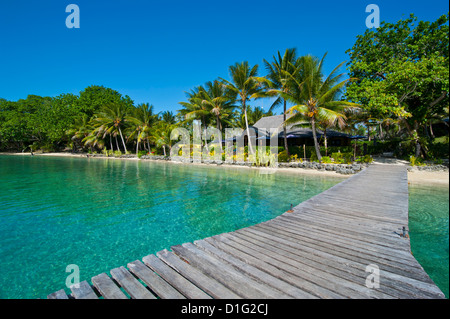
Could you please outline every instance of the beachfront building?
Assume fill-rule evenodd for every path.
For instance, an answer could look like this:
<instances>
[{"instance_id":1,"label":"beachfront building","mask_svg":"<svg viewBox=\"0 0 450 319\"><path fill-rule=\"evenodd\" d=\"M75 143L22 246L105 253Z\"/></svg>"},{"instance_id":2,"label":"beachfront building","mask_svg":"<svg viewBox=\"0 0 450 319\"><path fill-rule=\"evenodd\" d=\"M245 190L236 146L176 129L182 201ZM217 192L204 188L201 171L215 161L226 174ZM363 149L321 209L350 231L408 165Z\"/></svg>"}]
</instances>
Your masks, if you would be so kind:
<instances>
[{"instance_id":1,"label":"beachfront building","mask_svg":"<svg viewBox=\"0 0 450 319\"><path fill-rule=\"evenodd\" d=\"M270 128L278 128L278 145L283 146L284 144L283 115L276 115L274 116L263 117L252 126L256 134L258 139L270 139ZM295 127L298 125L288 125L286 128L287 141L289 146L312 146L314 145L312 129L309 127ZM348 134L334 130L328 129L325 132L317 128L316 133L320 144L323 144L324 136L326 133L327 142L328 146L347 146L351 145L352 136Z\"/></svg>"}]
</instances>

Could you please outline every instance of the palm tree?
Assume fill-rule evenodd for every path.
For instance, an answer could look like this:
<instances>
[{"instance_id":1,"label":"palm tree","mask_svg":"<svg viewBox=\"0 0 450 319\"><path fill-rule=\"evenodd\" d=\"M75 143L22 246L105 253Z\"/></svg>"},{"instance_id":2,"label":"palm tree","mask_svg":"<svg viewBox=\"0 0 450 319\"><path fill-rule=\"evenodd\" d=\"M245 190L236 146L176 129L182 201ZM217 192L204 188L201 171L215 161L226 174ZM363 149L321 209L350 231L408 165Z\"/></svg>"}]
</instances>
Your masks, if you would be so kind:
<instances>
[{"instance_id":1,"label":"palm tree","mask_svg":"<svg viewBox=\"0 0 450 319\"><path fill-rule=\"evenodd\" d=\"M205 84L205 90L200 92L200 95L203 99L202 103L209 109L211 114L215 117L216 124L216 128L221 132L223 127L222 120L230 117L235 107L234 103L236 96L236 94L232 92L222 85L222 83L217 80L213 82L210 81Z\"/></svg>"},{"instance_id":2,"label":"palm tree","mask_svg":"<svg viewBox=\"0 0 450 319\"><path fill-rule=\"evenodd\" d=\"M70 136L70 137L73 142L73 149L75 149L75 145L77 144L85 138L91 133L93 128L92 127L89 116L88 115L83 113L80 117L76 118L71 126L66 132L66 134Z\"/></svg>"},{"instance_id":3,"label":"palm tree","mask_svg":"<svg viewBox=\"0 0 450 319\"><path fill-rule=\"evenodd\" d=\"M127 153L127 150L124 138L122 132L122 128L125 128L126 121L127 111L126 107L122 104L118 103L115 103L104 106L102 111L98 115L97 117L93 119L94 126L96 127L95 132L99 134L103 133L103 138L107 135L113 135L117 137L117 134L119 134L121 138L123 145L125 153Z\"/></svg>"},{"instance_id":4,"label":"palm tree","mask_svg":"<svg viewBox=\"0 0 450 319\"><path fill-rule=\"evenodd\" d=\"M139 149L139 145L143 140L145 146L145 140L147 140L148 147L150 151L149 140L149 132L151 127L156 121L156 116L153 112L153 105L149 105L148 103L143 103L138 105L131 116L128 116L125 121L131 124L131 132L128 138L129 139L136 137L136 156L138 155Z\"/></svg>"},{"instance_id":5,"label":"palm tree","mask_svg":"<svg viewBox=\"0 0 450 319\"><path fill-rule=\"evenodd\" d=\"M296 56L296 49L294 48L287 49L282 57L278 50L277 57L273 56L273 61L270 63L264 59L263 61L268 72L267 78L271 81L270 87L277 89L285 93L286 93L290 90L289 81L290 77L295 75L295 73L299 70L297 66L298 60ZM287 101L279 94L269 110L270 111L283 102L283 122L284 144L287 155L289 158L289 152L287 138L286 126L284 123L286 121L287 105Z\"/></svg>"},{"instance_id":6,"label":"palm tree","mask_svg":"<svg viewBox=\"0 0 450 319\"><path fill-rule=\"evenodd\" d=\"M161 113L161 120L167 123L171 124L175 124L176 122L176 117L173 113L172 111L165 111Z\"/></svg>"},{"instance_id":7,"label":"palm tree","mask_svg":"<svg viewBox=\"0 0 450 319\"><path fill-rule=\"evenodd\" d=\"M201 121L202 128L207 126L211 113L207 104L203 103L204 99L203 100L205 89L203 86L199 86L186 93L188 98L188 102L180 102L178 103L184 107L178 111L180 115L184 118L184 122L189 122L198 119Z\"/></svg>"},{"instance_id":8,"label":"palm tree","mask_svg":"<svg viewBox=\"0 0 450 319\"><path fill-rule=\"evenodd\" d=\"M221 78L220 79L223 83L225 87L235 94L240 98L241 105L241 109L244 114L246 125L246 130L248 135L250 134L248 121L247 112L246 102L250 99L252 95L256 95L255 96L263 91L263 87L261 82L257 78L258 65L250 67L247 61L240 63L235 63L235 65L229 67L232 82L226 80ZM253 150L250 137L248 140L249 152L253 153Z\"/></svg>"},{"instance_id":9,"label":"palm tree","mask_svg":"<svg viewBox=\"0 0 450 319\"><path fill-rule=\"evenodd\" d=\"M172 124L167 123L163 121L161 121L154 125L150 131L150 137L157 147L162 147L163 149L164 156L167 156L166 147L168 147L170 152L172 146L172 142L170 138L171 133L172 131L176 126Z\"/></svg>"},{"instance_id":10,"label":"palm tree","mask_svg":"<svg viewBox=\"0 0 450 319\"><path fill-rule=\"evenodd\" d=\"M299 72L294 76L290 76L289 85L291 85L287 92L280 90L274 90L285 99L295 104L287 111L293 115L285 121L286 125L302 122L307 119L312 129L314 144L317 157L321 163L321 157L316 130L317 123L330 121L334 118L342 117L343 113L346 108L357 107L357 104L344 101L339 101L335 100L336 94L350 79L342 80L343 74L337 74L338 70L345 62L338 65L324 80L322 70L326 53L320 61L315 57L309 55L299 58L298 64Z\"/></svg>"}]
</instances>

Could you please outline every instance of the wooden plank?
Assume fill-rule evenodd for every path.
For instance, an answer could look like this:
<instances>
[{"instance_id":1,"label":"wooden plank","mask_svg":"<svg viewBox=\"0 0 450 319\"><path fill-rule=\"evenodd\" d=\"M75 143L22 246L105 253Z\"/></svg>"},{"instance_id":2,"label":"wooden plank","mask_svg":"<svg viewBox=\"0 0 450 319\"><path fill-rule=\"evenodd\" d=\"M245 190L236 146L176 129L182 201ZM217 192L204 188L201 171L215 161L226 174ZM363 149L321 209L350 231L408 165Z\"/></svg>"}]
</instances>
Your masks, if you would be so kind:
<instances>
[{"instance_id":1,"label":"wooden plank","mask_svg":"<svg viewBox=\"0 0 450 319\"><path fill-rule=\"evenodd\" d=\"M266 238L277 247L294 253L305 259L328 265L335 269L330 269L331 272L349 280L353 280L358 283L364 282L368 274L365 270L367 264L363 264L334 255L333 252L326 252L313 248L304 245L294 241L290 241L290 237L284 237L274 233L273 234L261 232L252 228L247 231L246 235L255 234ZM400 280L400 282L396 280L387 272L383 272L385 279L380 287L380 291L394 297L407 298L419 298L421 294L417 295L410 287L405 287ZM352 275L346 277L345 273Z\"/></svg>"},{"instance_id":2,"label":"wooden plank","mask_svg":"<svg viewBox=\"0 0 450 319\"><path fill-rule=\"evenodd\" d=\"M233 268L223 263L222 263L212 256L198 249L191 243L187 243L180 246L173 246L172 249L177 255L181 256L197 268L209 276L214 278L235 292L245 298L263 299L270 298L287 298L288 296L281 292L271 288L266 285L261 284L237 271Z\"/></svg>"},{"instance_id":3,"label":"wooden plank","mask_svg":"<svg viewBox=\"0 0 450 319\"><path fill-rule=\"evenodd\" d=\"M87 281L83 281L78 284L75 284L70 287L72 294L72 296L76 299L98 299L98 297L94 290L92 288Z\"/></svg>"},{"instance_id":4,"label":"wooden plank","mask_svg":"<svg viewBox=\"0 0 450 319\"><path fill-rule=\"evenodd\" d=\"M356 291L356 287L368 289L364 286L360 287L359 286L343 280L336 276L328 274L322 270L313 268L306 263L299 264L292 260L279 255L279 251L272 251L267 249L261 245L257 245L247 240L243 240L233 233L223 235L227 238L237 243L246 249L252 254L256 254L261 257L263 256L273 265L290 272L300 274L306 279L317 284L331 292L337 295L345 296L347 298L357 298L364 299L370 297L360 291Z\"/></svg>"},{"instance_id":5,"label":"wooden plank","mask_svg":"<svg viewBox=\"0 0 450 319\"><path fill-rule=\"evenodd\" d=\"M336 244L321 237L312 236L307 233L300 234L291 232L287 227L274 224L270 225L262 225L257 225L254 227L264 232L281 234L279 236L286 236L299 241L304 245L344 258L364 264L377 264L390 272L405 276L410 276L419 280L426 280L427 275L421 271L419 272L408 263L400 263L399 260L391 260L378 256L367 251L356 250L354 247L340 244Z\"/></svg>"},{"instance_id":6,"label":"wooden plank","mask_svg":"<svg viewBox=\"0 0 450 319\"><path fill-rule=\"evenodd\" d=\"M143 258L143 262L154 271L158 274L166 281L172 285L178 291L188 298L195 299L211 299L211 296L210 296L198 287L181 275L178 272L162 261L154 255L150 255Z\"/></svg>"},{"instance_id":7,"label":"wooden plank","mask_svg":"<svg viewBox=\"0 0 450 319\"><path fill-rule=\"evenodd\" d=\"M91 280L94 286L100 293L105 299L128 299L127 297L113 281L106 273L102 273L92 278Z\"/></svg>"},{"instance_id":8,"label":"wooden plank","mask_svg":"<svg viewBox=\"0 0 450 319\"><path fill-rule=\"evenodd\" d=\"M156 297L145 287L129 272L126 268L122 266L111 270L110 272L112 277L118 282L125 291L129 294L131 298L136 299L156 299Z\"/></svg>"},{"instance_id":9,"label":"wooden plank","mask_svg":"<svg viewBox=\"0 0 450 319\"><path fill-rule=\"evenodd\" d=\"M272 260L266 256L262 255L254 254L246 248L232 241L227 240L223 235L210 237L205 240L218 248L226 251L245 262L259 269L268 271L273 275L280 279L285 281L319 298L330 299L344 299L345 297L330 291L308 280L301 275L303 274L296 269L291 271L279 267L277 263L274 264Z\"/></svg>"},{"instance_id":10,"label":"wooden plank","mask_svg":"<svg viewBox=\"0 0 450 319\"><path fill-rule=\"evenodd\" d=\"M231 299L240 299L240 297L235 293L217 281L210 277L209 277L177 256L171 252L164 250L157 253L158 257L177 271L190 281L214 298Z\"/></svg>"},{"instance_id":11,"label":"wooden plank","mask_svg":"<svg viewBox=\"0 0 450 319\"><path fill-rule=\"evenodd\" d=\"M48 295L47 298L48 299L69 299L64 289L62 289Z\"/></svg>"},{"instance_id":12,"label":"wooden plank","mask_svg":"<svg viewBox=\"0 0 450 319\"><path fill-rule=\"evenodd\" d=\"M297 287L277 278L269 273L261 270L247 263L246 263L230 254L213 246L205 240L194 241L194 243L196 246L212 254L222 260L237 268L244 273L279 290L284 292L293 298L300 299L315 299L314 296L302 290Z\"/></svg>"},{"instance_id":13,"label":"wooden plank","mask_svg":"<svg viewBox=\"0 0 450 319\"><path fill-rule=\"evenodd\" d=\"M127 267L135 276L139 278L158 296L163 299L186 299L185 297L158 275L140 261L138 260L128 263Z\"/></svg>"}]
</instances>

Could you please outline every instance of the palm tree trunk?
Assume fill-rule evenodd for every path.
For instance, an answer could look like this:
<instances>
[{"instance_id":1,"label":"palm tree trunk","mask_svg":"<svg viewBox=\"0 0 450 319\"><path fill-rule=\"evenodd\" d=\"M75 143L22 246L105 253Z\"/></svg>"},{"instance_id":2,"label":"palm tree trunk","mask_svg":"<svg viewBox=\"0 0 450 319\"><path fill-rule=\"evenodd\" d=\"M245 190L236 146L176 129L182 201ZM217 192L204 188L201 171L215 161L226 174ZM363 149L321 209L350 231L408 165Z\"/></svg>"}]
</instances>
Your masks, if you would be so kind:
<instances>
[{"instance_id":1,"label":"palm tree trunk","mask_svg":"<svg viewBox=\"0 0 450 319\"><path fill-rule=\"evenodd\" d=\"M318 144L316 131L315 120L314 118L311 118L311 124L313 137L316 154L320 164L322 159L320 152L320 149Z\"/></svg>"},{"instance_id":2,"label":"palm tree trunk","mask_svg":"<svg viewBox=\"0 0 450 319\"><path fill-rule=\"evenodd\" d=\"M290 156L290 155L288 147L287 136L287 131L286 126L284 123L283 125L284 139L284 144L288 159ZM286 100L284 100L284 106L283 119L283 123L286 121Z\"/></svg>"},{"instance_id":3,"label":"palm tree trunk","mask_svg":"<svg viewBox=\"0 0 450 319\"><path fill-rule=\"evenodd\" d=\"M250 135L248 122L246 106L245 99L242 99L243 108L244 110L244 114L246 125L247 134L248 140L248 151L250 153L248 154L253 153L253 147L252 147Z\"/></svg>"},{"instance_id":4,"label":"palm tree trunk","mask_svg":"<svg viewBox=\"0 0 450 319\"><path fill-rule=\"evenodd\" d=\"M136 149L136 156L138 156L139 148L139 135L138 133L138 137L136 141L137 144Z\"/></svg>"},{"instance_id":5,"label":"palm tree trunk","mask_svg":"<svg viewBox=\"0 0 450 319\"><path fill-rule=\"evenodd\" d=\"M111 133L110 135L109 133L110 140L110 144L111 150L113 150L113 146Z\"/></svg>"},{"instance_id":6,"label":"palm tree trunk","mask_svg":"<svg viewBox=\"0 0 450 319\"><path fill-rule=\"evenodd\" d=\"M121 131L120 127L118 127L119 131L123 144L125 152L126 155L127 151L123 136Z\"/></svg>"},{"instance_id":7,"label":"palm tree trunk","mask_svg":"<svg viewBox=\"0 0 450 319\"><path fill-rule=\"evenodd\" d=\"M115 138L117 150L120 151L120 149L119 144L117 139L117 135L116 134Z\"/></svg>"},{"instance_id":8,"label":"palm tree trunk","mask_svg":"<svg viewBox=\"0 0 450 319\"><path fill-rule=\"evenodd\" d=\"M217 129L220 131L222 131L222 127L219 115L218 114L216 115Z\"/></svg>"},{"instance_id":9,"label":"palm tree trunk","mask_svg":"<svg viewBox=\"0 0 450 319\"><path fill-rule=\"evenodd\" d=\"M326 127L324 130L324 140L325 152L325 156L328 156L327 151L327 142Z\"/></svg>"},{"instance_id":10,"label":"palm tree trunk","mask_svg":"<svg viewBox=\"0 0 450 319\"><path fill-rule=\"evenodd\" d=\"M433 131L432 122L430 119L429 123L429 127L432 140L433 139L435 138L434 132Z\"/></svg>"}]
</instances>

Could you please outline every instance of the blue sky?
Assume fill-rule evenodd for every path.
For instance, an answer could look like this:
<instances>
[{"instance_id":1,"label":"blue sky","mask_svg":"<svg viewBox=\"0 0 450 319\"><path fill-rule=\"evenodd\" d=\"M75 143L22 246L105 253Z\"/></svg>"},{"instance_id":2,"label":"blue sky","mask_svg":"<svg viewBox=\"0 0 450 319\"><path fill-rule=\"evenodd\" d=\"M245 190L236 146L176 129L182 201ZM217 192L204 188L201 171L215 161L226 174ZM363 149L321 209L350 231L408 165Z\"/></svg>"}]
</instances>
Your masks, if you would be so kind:
<instances>
[{"instance_id":1,"label":"blue sky","mask_svg":"<svg viewBox=\"0 0 450 319\"><path fill-rule=\"evenodd\" d=\"M325 70L329 72L339 63L349 58L345 51L352 47L358 34L363 34L366 29L365 21L368 14L364 11L367 5L373 3L379 5L381 20L395 22L413 13L422 20L434 21L449 10L448 2L439 0L415 1L384 1L374 0L332 1L272 0L208 1L98 0L0 0L0 97L10 100L17 100L31 94L46 96L56 96L62 93L78 93L89 85L104 85L129 96L137 103L148 102L154 105L156 111L180 109L178 102L185 100L185 91L218 77L228 78L228 66L246 60L253 64L260 64L260 75L265 75L263 59L271 60L278 50L283 52L287 48L296 47L300 55L309 54L321 56L328 51ZM65 22L68 15L65 11L66 6L73 3L80 7L80 29L67 29ZM268 106L270 102L258 101L254 105Z\"/></svg>"}]
</instances>

